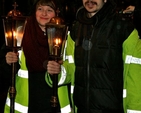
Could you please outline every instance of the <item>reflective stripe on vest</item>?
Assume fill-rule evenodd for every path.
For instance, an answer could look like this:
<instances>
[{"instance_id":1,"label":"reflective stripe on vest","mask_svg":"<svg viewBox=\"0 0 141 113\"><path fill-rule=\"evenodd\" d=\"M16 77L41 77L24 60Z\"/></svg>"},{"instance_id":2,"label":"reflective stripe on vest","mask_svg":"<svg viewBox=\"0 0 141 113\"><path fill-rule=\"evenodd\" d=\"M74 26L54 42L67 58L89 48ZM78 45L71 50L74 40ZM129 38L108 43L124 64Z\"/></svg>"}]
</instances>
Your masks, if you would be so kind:
<instances>
[{"instance_id":1,"label":"reflective stripe on vest","mask_svg":"<svg viewBox=\"0 0 141 113\"><path fill-rule=\"evenodd\" d=\"M19 60L21 58L22 50L20 50L18 51L19 55Z\"/></svg>"},{"instance_id":2,"label":"reflective stripe on vest","mask_svg":"<svg viewBox=\"0 0 141 113\"><path fill-rule=\"evenodd\" d=\"M74 86L72 84L71 86L71 94L73 94L74 90Z\"/></svg>"},{"instance_id":3,"label":"reflective stripe on vest","mask_svg":"<svg viewBox=\"0 0 141 113\"><path fill-rule=\"evenodd\" d=\"M133 110L131 110L127 109L127 113L141 113L141 111Z\"/></svg>"},{"instance_id":4,"label":"reflective stripe on vest","mask_svg":"<svg viewBox=\"0 0 141 113\"><path fill-rule=\"evenodd\" d=\"M19 77L24 78L28 78L28 71L26 70L19 69L18 74Z\"/></svg>"},{"instance_id":5,"label":"reflective stripe on vest","mask_svg":"<svg viewBox=\"0 0 141 113\"><path fill-rule=\"evenodd\" d=\"M123 89L123 98L125 98L127 94L127 93L126 89Z\"/></svg>"},{"instance_id":6,"label":"reflective stripe on vest","mask_svg":"<svg viewBox=\"0 0 141 113\"><path fill-rule=\"evenodd\" d=\"M66 56L66 60L67 58L69 63L74 63L74 61L72 55L68 55L70 56Z\"/></svg>"},{"instance_id":7,"label":"reflective stripe on vest","mask_svg":"<svg viewBox=\"0 0 141 113\"><path fill-rule=\"evenodd\" d=\"M71 108L70 105L68 105L62 108L61 109L61 113L70 113L71 112Z\"/></svg>"},{"instance_id":8,"label":"reflective stripe on vest","mask_svg":"<svg viewBox=\"0 0 141 113\"><path fill-rule=\"evenodd\" d=\"M132 63L135 64L141 64L141 58L133 57L131 55L127 55L126 58L125 63L128 64Z\"/></svg>"},{"instance_id":9,"label":"reflective stripe on vest","mask_svg":"<svg viewBox=\"0 0 141 113\"><path fill-rule=\"evenodd\" d=\"M63 84L66 78L66 72L65 68L61 65L61 77L59 83L58 81L58 85L59 85Z\"/></svg>"},{"instance_id":10,"label":"reflective stripe on vest","mask_svg":"<svg viewBox=\"0 0 141 113\"><path fill-rule=\"evenodd\" d=\"M23 113L27 113L28 109L28 107L26 106L24 106L20 104L15 102L14 105L15 103L15 110L17 110L19 112ZM7 104L10 108L10 100L7 96L6 102L6 106Z\"/></svg>"}]
</instances>

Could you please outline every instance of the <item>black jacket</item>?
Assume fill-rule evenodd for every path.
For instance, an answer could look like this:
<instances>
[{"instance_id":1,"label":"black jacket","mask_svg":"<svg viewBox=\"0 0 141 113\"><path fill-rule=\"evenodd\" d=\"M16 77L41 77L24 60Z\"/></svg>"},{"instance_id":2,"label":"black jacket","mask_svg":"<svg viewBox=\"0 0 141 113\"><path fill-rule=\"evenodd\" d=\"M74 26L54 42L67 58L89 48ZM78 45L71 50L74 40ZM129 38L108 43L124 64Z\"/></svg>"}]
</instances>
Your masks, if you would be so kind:
<instances>
[{"instance_id":1,"label":"black jacket","mask_svg":"<svg viewBox=\"0 0 141 113\"><path fill-rule=\"evenodd\" d=\"M71 31L71 36L75 43L75 63L76 67L75 76L74 101L74 102L78 109L78 113L123 113L122 97L123 85L123 72L122 49L122 44L126 38L130 35L134 28L134 26L126 21L117 16L115 10L115 4L109 1L108 1L100 11L91 18L87 18L86 14L88 13L86 11L82 6L77 13L77 20L74 24Z\"/></svg>"}]
</instances>

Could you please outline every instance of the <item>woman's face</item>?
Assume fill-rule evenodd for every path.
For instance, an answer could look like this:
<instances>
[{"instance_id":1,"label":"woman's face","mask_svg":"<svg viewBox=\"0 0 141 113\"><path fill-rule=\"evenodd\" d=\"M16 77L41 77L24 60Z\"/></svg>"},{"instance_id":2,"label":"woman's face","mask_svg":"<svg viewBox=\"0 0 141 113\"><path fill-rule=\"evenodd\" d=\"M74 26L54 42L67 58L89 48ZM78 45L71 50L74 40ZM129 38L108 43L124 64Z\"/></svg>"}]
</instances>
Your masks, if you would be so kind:
<instances>
[{"instance_id":1,"label":"woman's face","mask_svg":"<svg viewBox=\"0 0 141 113\"><path fill-rule=\"evenodd\" d=\"M45 27L46 24L50 21L52 17L55 17L55 13L54 9L53 9L49 6L45 6L41 5L37 7L36 12L36 19L40 27Z\"/></svg>"}]
</instances>

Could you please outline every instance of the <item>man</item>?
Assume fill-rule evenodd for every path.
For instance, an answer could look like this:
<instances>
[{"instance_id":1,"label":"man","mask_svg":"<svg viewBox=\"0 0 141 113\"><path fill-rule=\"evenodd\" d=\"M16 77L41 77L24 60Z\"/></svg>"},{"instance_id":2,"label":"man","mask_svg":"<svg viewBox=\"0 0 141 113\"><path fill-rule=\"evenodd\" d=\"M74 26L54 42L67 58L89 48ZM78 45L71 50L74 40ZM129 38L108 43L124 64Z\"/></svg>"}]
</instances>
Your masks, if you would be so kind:
<instances>
[{"instance_id":1,"label":"man","mask_svg":"<svg viewBox=\"0 0 141 113\"><path fill-rule=\"evenodd\" d=\"M78 11L76 17L76 21L73 25L72 29L70 32L70 36L68 36L67 42L66 55L67 55L65 63L70 60L68 56L74 55L75 73L71 69L73 65L66 65L66 74L69 78L70 70L72 74L71 80L74 85L73 96L74 104L77 108L77 113L123 113L123 64L122 53L123 51L122 46L127 46L124 45L124 41L129 38L129 39L134 38L138 39L137 31L132 24L126 21L121 19L116 13L116 5L113 0L82 0L83 5ZM48 72L52 74L60 71L57 71L57 64L55 62L49 61L47 67Z\"/></svg>"}]
</instances>

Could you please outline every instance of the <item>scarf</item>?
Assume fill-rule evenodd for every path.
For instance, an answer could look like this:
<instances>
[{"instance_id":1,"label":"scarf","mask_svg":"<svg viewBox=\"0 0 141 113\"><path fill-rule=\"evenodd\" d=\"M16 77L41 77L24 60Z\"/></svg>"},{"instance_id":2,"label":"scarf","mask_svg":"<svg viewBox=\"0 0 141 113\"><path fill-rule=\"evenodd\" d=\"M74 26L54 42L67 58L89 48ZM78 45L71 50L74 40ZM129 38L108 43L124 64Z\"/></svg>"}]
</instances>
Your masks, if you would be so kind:
<instances>
[{"instance_id":1,"label":"scarf","mask_svg":"<svg viewBox=\"0 0 141 113\"><path fill-rule=\"evenodd\" d=\"M46 36L45 37L44 33L39 26L36 20L36 19L35 15L32 16L27 19L26 28L25 26L25 31L22 42L22 45L26 60L26 65L28 69L28 71L33 72L38 72L45 71L45 68L43 66L43 62L48 59L49 54L48 53L48 40Z\"/></svg>"}]
</instances>

